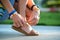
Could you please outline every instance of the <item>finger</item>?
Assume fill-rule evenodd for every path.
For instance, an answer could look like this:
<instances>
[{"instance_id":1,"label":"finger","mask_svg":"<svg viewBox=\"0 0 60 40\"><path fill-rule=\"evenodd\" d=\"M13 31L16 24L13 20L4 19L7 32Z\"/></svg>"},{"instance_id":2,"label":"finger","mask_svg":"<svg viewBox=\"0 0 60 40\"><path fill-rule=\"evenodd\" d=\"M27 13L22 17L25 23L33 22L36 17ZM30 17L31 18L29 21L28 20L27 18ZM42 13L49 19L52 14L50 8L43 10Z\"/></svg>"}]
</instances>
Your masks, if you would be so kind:
<instances>
[{"instance_id":1,"label":"finger","mask_svg":"<svg viewBox=\"0 0 60 40\"><path fill-rule=\"evenodd\" d=\"M14 21L14 23L16 27L20 27L20 25L18 21Z\"/></svg>"},{"instance_id":2,"label":"finger","mask_svg":"<svg viewBox=\"0 0 60 40\"><path fill-rule=\"evenodd\" d=\"M22 26L24 26L24 24L22 20L19 20L19 24Z\"/></svg>"},{"instance_id":3,"label":"finger","mask_svg":"<svg viewBox=\"0 0 60 40\"><path fill-rule=\"evenodd\" d=\"M33 23L37 21L36 19L31 20L33 21L28 21L31 23Z\"/></svg>"},{"instance_id":4,"label":"finger","mask_svg":"<svg viewBox=\"0 0 60 40\"><path fill-rule=\"evenodd\" d=\"M39 18L34 18L33 20L29 21L28 22L32 24L37 24L39 20Z\"/></svg>"},{"instance_id":5,"label":"finger","mask_svg":"<svg viewBox=\"0 0 60 40\"><path fill-rule=\"evenodd\" d=\"M17 23L14 23L13 26L18 27Z\"/></svg>"},{"instance_id":6,"label":"finger","mask_svg":"<svg viewBox=\"0 0 60 40\"><path fill-rule=\"evenodd\" d=\"M13 23L13 26L17 27L16 23Z\"/></svg>"},{"instance_id":7,"label":"finger","mask_svg":"<svg viewBox=\"0 0 60 40\"><path fill-rule=\"evenodd\" d=\"M34 16L31 16L28 21L30 21L34 19Z\"/></svg>"},{"instance_id":8,"label":"finger","mask_svg":"<svg viewBox=\"0 0 60 40\"><path fill-rule=\"evenodd\" d=\"M29 21L35 20L34 19L34 17L33 17L28 20Z\"/></svg>"},{"instance_id":9,"label":"finger","mask_svg":"<svg viewBox=\"0 0 60 40\"><path fill-rule=\"evenodd\" d=\"M28 23L31 25L36 25L38 22L35 20L31 21Z\"/></svg>"},{"instance_id":10,"label":"finger","mask_svg":"<svg viewBox=\"0 0 60 40\"><path fill-rule=\"evenodd\" d=\"M30 16L29 21L33 20L36 15L37 14L33 11L32 15Z\"/></svg>"},{"instance_id":11,"label":"finger","mask_svg":"<svg viewBox=\"0 0 60 40\"><path fill-rule=\"evenodd\" d=\"M21 25L19 21L17 21L17 22L18 27L22 26Z\"/></svg>"},{"instance_id":12,"label":"finger","mask_svg":"<svg viewBox=\"0 0 60 40\"><path fill-rule=\"evenodd\" d=\"M24 27L28 27L28 25L26 21L22 20L21 21L21 22L23 26Z\"/></svg>"},{"instance_id":13,"label":"finger","mask_svg":"<svg viewBox=\"0 0 60 40\"><path fill-rule=\"evenodd\" d=\"M14 21L17 26L17 27L21 27L20 26L19 18L15 18Z\"/></svg>"}]
</instances>

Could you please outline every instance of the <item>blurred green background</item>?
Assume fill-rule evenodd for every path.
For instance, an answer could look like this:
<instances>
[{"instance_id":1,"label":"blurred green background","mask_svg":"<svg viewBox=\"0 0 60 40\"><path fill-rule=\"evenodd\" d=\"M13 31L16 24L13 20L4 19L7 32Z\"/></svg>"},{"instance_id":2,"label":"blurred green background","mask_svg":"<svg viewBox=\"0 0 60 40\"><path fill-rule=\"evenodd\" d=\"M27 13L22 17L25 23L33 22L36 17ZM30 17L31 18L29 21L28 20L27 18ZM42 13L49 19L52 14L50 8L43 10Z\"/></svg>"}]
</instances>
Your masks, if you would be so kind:
<instances>
[{"instance_id":1,"label":"blurred green background","mask_svg":"<svg viewBox=\"0 0 60 40\"><path fill-rule=\"evenodd\" d=\"M34 0L34 1L36 4L40 9L41 10L40 19L37 25L45 25L56 26L60 26L60 0ZM0 22L0 24L12 24L14 22L10 19L8 19L2 22Z\"/></svg>"}]
</instances>

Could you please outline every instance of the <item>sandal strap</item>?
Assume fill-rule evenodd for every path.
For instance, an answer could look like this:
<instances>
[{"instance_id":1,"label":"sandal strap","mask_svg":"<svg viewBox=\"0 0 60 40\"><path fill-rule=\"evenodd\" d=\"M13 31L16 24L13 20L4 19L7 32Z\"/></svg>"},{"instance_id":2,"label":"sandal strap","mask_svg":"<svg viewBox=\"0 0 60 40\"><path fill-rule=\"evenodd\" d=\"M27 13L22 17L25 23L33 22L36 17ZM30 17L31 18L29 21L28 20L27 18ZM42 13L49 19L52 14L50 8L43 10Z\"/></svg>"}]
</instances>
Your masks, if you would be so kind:
<instances>
[{"instance_id":1,"label":"sandal strap","mask_svg":"<svg viewBox=\"0 0 60 40\"><path fill-rule=\"evenodd\" d=\"M26 35L27 36L38 36L40 34L33 32L33 31L32 29L30 33L28 33L26 32L19 27L20 28L18 28L14 26L12 26L12 30L13 29Z\"/></svg>"}]
</instances>

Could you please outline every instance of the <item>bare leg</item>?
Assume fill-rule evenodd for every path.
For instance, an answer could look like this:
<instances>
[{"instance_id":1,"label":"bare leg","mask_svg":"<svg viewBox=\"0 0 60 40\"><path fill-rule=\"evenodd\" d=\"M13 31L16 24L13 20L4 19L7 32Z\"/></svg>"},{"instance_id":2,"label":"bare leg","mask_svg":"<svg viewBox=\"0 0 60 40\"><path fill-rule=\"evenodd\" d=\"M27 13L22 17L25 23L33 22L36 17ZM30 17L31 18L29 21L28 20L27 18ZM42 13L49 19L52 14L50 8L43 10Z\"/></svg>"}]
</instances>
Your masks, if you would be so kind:
<instances>
[{"instance_id":1,"label":"bare leg","mask_svg":"<svg viewBox=\"0 0 60 40\"><path fill-rule=\"evenodd\" d=\"M28 0L19 0L18 5L18 11L25 19L26 17L25 11L26 9L26 5Z\"/></svg>"}]
</instances>

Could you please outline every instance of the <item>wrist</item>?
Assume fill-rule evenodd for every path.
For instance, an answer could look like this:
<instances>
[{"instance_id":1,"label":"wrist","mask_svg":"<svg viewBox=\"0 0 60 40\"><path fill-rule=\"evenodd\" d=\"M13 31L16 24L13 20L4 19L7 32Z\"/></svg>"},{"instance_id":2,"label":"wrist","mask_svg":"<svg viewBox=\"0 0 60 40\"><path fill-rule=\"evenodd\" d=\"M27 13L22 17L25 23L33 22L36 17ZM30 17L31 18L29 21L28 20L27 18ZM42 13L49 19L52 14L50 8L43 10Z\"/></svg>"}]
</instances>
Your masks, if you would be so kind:
<instances>
[{"instance_id":1,"label":"wrist","mask_svg":"<svg viewBox=\"0 0 60 40\"><path fill-rule=\"evenodd\" d=\"M11 19L14 15L15 17L17 13L14 9L10 14L9 12L9 16Z\"/></svg>"},{"instance_id":2,"label":"wrist","mask_svg":"<svg viewBox=\"0 0 60 40\"><path fill-rule=\"evenodd\" d=\"M10 16L11 20L13 16L16 16L16 12Z\"/></svg>"},{"instance_id":3,"label":"wrist","mask_svg":"<svg viewBox=\"0 0 60 40\"><path fill-rule=\"evenodd\" d=\"M16 10L13 10L13 11L9 13L9 17L14 14L15 14Z\"/></svg>"}]
</instances>

